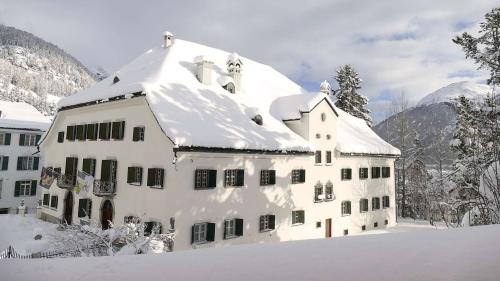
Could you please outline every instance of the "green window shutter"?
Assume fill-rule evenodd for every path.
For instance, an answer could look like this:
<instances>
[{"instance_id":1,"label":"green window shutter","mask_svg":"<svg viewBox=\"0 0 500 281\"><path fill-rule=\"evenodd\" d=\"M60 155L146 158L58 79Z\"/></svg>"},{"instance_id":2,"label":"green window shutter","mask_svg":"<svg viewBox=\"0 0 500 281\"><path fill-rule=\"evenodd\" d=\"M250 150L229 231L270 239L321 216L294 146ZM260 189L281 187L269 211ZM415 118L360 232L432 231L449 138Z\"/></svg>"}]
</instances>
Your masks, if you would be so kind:
<instances>
[{"instance_id":1,"label":"green window shutter","mask_svg":"<svg viewBox=\"0 0 500 281\"><path fill-rule=\"evenodd\" d=\"M195 234L195 225L193 225L191 229L191 243L192 245L195 241L194 242L195 237L194 232ZM149 168L148 170L148 175L149 173ZM149 180L149 177L148 178Z\"/></svg>"},{"instance_id":2,"label":"green window shutter","mask_svg":"<svg viewBox=\"0 0 500 281\"><path fill-rule=\"evenodd\" d=\"M160 186L163 187L164 187L164 169L160 169Z\"/></svg>"},{"instance_id":3,"label":"green window shutter","mask_svg":"<svg viewBox=\"0 0 500 281\"><path fill-rule=\"evenodd\" d=\"M269 215L269 228L271 229L275 229L275 215Z\"/></svg>"},{"instance_id":4,"label":"green window shutter","mask_svg":"<svg viewBox=\"0 0 500 281\"><path fill-rule=\"evenodd\" d=\"M260 177L260 185L263 186L265 184L264 179L266 171L265 170L261 170Z\"/></svg>"},{"instance_id":5,"label":"green window shutter","mask_svg":"<svg viewBox=\"0 0 500 281\"><path fill-rule=\"evenodd\" d=\"M37 180L32 180L31 183L31 191L30 195L32 196L35 196L36 195L37 185Z\"/></svg>"},{"instance_id":6,"label":"green window shutter","mask_svg":"<svg viewBox=\"0 0 500 281\"><path fill-rule=\"evenodd\" d=\"M207 229L206 240L211 242L214 241L215 235L215 223L207 223Z\"/></svg>"},{"instance_id":7,"label":"green window shutter","mask_svg":"<svg viewBox=\"0 0 500 281\"><path fill-rule=\"evenodd\" d=\"M40 141L41 137L41 135L36 135L36 142L37 146L39 141Z\"/></svg>"},{"instance_id":8,"label":"green window shutter","mask_svg":"<svg viewBox=\"0 0 500 281\"><path fill-rule=\"evenodd\" d=\"M235 234L238 236L243 236L243 230L244 232L243 225L244 227L243 223L243 219L235 219Z\"/></svg>"},{"instance_id":9,"label":"green window shutter","mask_svg":"<svg viewBox=\"0 0 500 281\"><path fill-rule=\"evenodd\" d=\"M305 182L305 175L306 177L305 172L305 171L306 170L302 169L300 171L300 182Z\"/></svg>"},{"instance_id":10,"label":"green window shutter","mask_svg":"<svg viewBox=\"0 0 500 281\"><path fill-rule=\"evenodd\" d=\"M15 184L14 198L15 197L19 197L20 195L20 187L21 183L20 181L16 181Z\"/></svg>"},{"instance_id":11,"label":"green window shutter","mask_svg":"<svg viewBox=\"0 0 500 281\"><path fill-rule=\"evenodd\" d=\"M137 168L133 167L128 167L127 179L127 183L131 183L135 182L135 169Z\"/></svg>"},{"instance_id":12,"label":"green window shutter","mask_svg":"<svg viewBox=\"0 0 500 281\"><path fill-rule=\"evenodd\" d=\"M239 186L243 186L244 184L244 170L240 169L238 170L237 171L237 178L236 182L237 184L235 185Z\"/></svg>"},{"instance_id":13,"label":"green window shutter","mask_svg":"<svg viewBox=\"0 0 500 281\"><path fill-rule=\"evenodd\" d=\"M11 137L11 133L6 133L5 136L5 145L10 145Z\"/></svg>"},{"instance_id":14,"label":"green window shutter","mask_svg":"<svg viewBox=\"0 0 500 281\"><path fill-rule=\"evenodd\" d=\"M58 143L63 143L64 141L64 131L60 131L62 132L58 132Z\"/></svg>"},{"instance_id":15,"label":"green window shutter","mask_svg":"<svg viewBox=\"0 0 500 281\"><path fill-rule=\"evenodd\" d=\"M90 159L88 158L84 158L83 160L82 167L82 171L87 172L85 173L90 174Z\"/></svg>"},{"instance_id":16,"label":"green window shutter","mask_svg":"<svg viewBox=\"0 0 500 281\"><path fill-rule=\"evenodd\" d=\"M228 234L226 230L227 228L227 226L230 222L230 220L224 220L223 233L223 238L226 239L228 238Z\"/></svg>"},{"instance_id":17,"label":"green window shutter","mask_svg":"<svg viewBox=\"0 0 500 281\"><path fill-rule=\"evenodd\" d=\"M154 186L154 181L155 169L153 168L148 168L147 185L150 186Z\"/></svg>"},{"instance_id":18,"label":"green window shutter","mask_svg":"<svg viewBox=\"0 0 500 281\"><path fill-rule=\"evenodd\" d=\"M136 142L140 140L140 128L138 127L134 127L133 130L133 141Z\"/></svg>"},{"instance_id":19,"label":"green window shutter","mask_svg":"<svg viewBox=\"0 0 500 281\"><path fill-rule=\"evenodd\" d=\"M99 139L104 140L110 139L107 133L108 132L107 128L109 123L100 123L99 126Z\"/></svg>"},{"instance_id":20,"label":"green window shutter","mask_svg":"<svg viewBox=\"0 0 500 281\"><path fill-rule=\"evenodd\" d=\"M77 162L78 158L74 157L68 157L66 158L65 169L65 175L69 175L76 176L77 164Z\"/></svg>"},{"instance_id":21,"label":"green window shutter","mask_svg":"<svg viewBox=\"0 0 500 281\"><path fill-rule=\"evenodd\" d=\"M25 144L25 134L20 134L19 139L19 146L24 146Z\"/></svg>"},{"instance_id":22,"label":"green window shutter","mask_svg":"<svg viewBox=\"0 0 500 281\"><path fill-rule=\"evenodd\" d=\"M85 210L86 199L79 199L78 210L78 217L80 218L85 217Z\"/></svg>"},{"instance_id":23,"label":"green window shutter","mask_svg":"<svg viewBox=\"0 0 500 281\"><path fill-rule=\"evenodd\" d=\"M352 169L348 169L348 179L352 179Z\"/></svg>"},{"instance_id":24,"label":"green window shutter","mask_svg":"<svg viewBox=\"0 0 500 281\"><path fill-rule=\"evenodd\" d=\"M39 157L34 157L33 166L33 170L38 170L39 164Z\"/></svg>"},{"instance_id":25,"label":"green window shutter","mask_svg":"<svg viewBox=\"0 0 500 281\"><path fill-rule=\"evenodd\" d=\"M217 174L217 170L209 170L208 173L208 187L214 188L215 187L216 187Z\"/></svg>"},{"instance_id":26,"label":"green window shutter","mask_svg":"<svg viewBox=\"0 0 500 281\"><path fill-rule=\"evenodd\" d=\"M66 139L71 141L75 140L75 126L67 126Z\"/></svg>"},{"instance_id":27,"label":"green window shutter","mask_svg":"<svg viewBox=\"0 0 500 281\"><path fill-rule=\"evenodd\" d=\"M8 170L8 166L9 158L8 156L3 156L2 159L2 165L1 169L4 170Z\"/></svg>"},{"instance_id":28,"label":"green window shutter","mask_svg":"<svg viewBox=\"0 0 500 281\"><path fill-rule=\"evenodd\" d=\"M22 170L22 166L23 158L25 157L18 157L17 162L17 170Z\"/></svg>"},{"instance_id":29,"label":"green window shutter","mask_svg":"<svg viewBox=\"0 0 500 281\"><path fill-rule=\"evenodd\" d=\"M111 179L111 160L102 160L101 171L101 180L104 181L110 181Z\"/></svg>"},{"instance_id":30,"label":"green window shutter","mask_svg":"<svg viewBox=\"0 0 500 281\"><path fill-rule=\"evenodd\" d=\"M270 170L270 184L274 185L276 182L276 171L274 170Z\"/></svg>"}]
</instances>

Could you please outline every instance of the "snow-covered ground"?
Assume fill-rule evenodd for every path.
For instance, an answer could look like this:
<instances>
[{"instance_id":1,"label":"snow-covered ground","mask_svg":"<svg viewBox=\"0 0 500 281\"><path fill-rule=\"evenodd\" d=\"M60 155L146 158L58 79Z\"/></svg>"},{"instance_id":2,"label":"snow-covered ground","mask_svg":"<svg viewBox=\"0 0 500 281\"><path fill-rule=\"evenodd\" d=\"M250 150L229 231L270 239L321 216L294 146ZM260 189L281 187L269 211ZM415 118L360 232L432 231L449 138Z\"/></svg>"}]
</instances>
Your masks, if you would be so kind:
<instances>
[{"instance_id":1,"label":"snow-covered ground","mask_svg":"<svg viewBox=\"0 0 500 281\"><path fill-rule=\"evenodd\" d=\"M24 217L16 215L0 215L0 252L4 250L9 246L13 246L16 251L21 254L31 253L41 251L46 251L49 247L48 243L50 234L56 232L57 225L39 220L31 216ZM42 235L42 239L38 240L34 240L35 235L40 234Z\"/></svg>"},{"instance_id":2,"label":"snow-covered ground","mask_svg":"<svg viewBox=\"0 0 500 281\"><path fill-rule=\"evenodd\" d=\"M437 229L422 222L402 221L399 226L389 230L383 235L348 236L339 238L260 244L203 249L154 255L123 256L92 258L78 258L23 260L0 260L0 280L117 280L121 281L134 280L239 280L284 280L288 281L323 280L500 280L500 245L499 241L500 225L453 229ZM5 235L5 222L19 225L18 220L0 216L0 237ZM370 233L381 233L385 231L378 231Z\"/></svg>"}]
</instances>

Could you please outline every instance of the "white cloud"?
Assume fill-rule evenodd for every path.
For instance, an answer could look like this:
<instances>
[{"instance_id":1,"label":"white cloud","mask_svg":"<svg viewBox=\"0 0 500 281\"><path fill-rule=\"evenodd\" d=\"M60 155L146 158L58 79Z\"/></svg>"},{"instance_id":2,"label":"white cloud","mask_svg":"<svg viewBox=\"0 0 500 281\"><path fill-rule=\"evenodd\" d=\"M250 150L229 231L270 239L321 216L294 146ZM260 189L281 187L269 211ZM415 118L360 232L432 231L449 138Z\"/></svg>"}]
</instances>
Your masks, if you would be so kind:
<instances>
[{"instance_id":1,"label":"white cloud","mask_svg":"<svg viewBox=\"0 0 500 281\"><path fill-rule=\"evenodd\" d=\"M273 66L298 82L308 85L332 78L336 67L346 63L353 64L364 80L364 91L375 103L381 94L399 93L403 90L410 100L416 101L428 93L444 85L470 77L475 80L484 80L484 73L475 76L469 74L477 72L472 61L466 61L460 48L451 42L453 36L466 30L477 30L477 23L499 2L491 0L476 0L366 1L316 1L312 3L301 1L147 1L47 1L34 0L28 1L7 0L0 3L0 21L5 24L24 29L58 45L90 66L101 65L112 72L145 50L160 43L160 33L168 28L177 37L232 51ZM381 106L373 104L372 109L377 109Z\"/></svg>"}]
</instances>

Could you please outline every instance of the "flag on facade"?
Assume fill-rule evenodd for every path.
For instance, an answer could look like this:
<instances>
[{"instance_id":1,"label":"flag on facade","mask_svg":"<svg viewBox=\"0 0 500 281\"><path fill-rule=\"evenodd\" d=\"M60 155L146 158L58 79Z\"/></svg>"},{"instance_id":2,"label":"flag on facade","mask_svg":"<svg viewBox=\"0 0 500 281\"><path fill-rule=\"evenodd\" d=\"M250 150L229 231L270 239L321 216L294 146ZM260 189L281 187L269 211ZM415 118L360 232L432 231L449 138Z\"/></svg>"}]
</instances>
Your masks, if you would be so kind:
<instances>
[{"instance_id":1,"label":"flag on facade","mask_svg":"<svg viewBox=\"0 0 500 281\"><path fill-rule=\"evenodd\" d=\"M92 190L93 183L94 179L92 176L83 171L77 171L77 183L75 188L75 192L81 196L89 196Z\"/></svg>"},{"instance_id":2,"label":"flag on facade","mask_svg":"<svg viewBox=\"0 0 500 281\"><path fill-rule=\"evenodd\" d=\"M51 168L43 167L41 173L41 179L40 177L39 185L45 188L49 189L53 182L58 176L59 174L52 169L54 168Z\"/></svg>"}]
</instances>

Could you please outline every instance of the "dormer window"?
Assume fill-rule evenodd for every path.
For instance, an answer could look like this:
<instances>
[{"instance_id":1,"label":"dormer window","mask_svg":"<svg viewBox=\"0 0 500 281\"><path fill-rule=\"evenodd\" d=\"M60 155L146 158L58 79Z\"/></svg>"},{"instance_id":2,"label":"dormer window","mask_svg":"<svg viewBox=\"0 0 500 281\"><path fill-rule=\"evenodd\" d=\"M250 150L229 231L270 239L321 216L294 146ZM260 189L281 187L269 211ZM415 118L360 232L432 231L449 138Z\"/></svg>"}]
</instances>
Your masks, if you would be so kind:
<instances>
[{"instance_id":1,"label":"dormer window","mask_svg":"<svg viewBox=\"0 0 500 281\"><path fill-rule=\"evenodd\" d=\"M231 93L235 93L235 87L233 83L231 82L230 82L224 86L222 87L226 90Z\"/></svg>"},{"instance_id":2,"label":"dormer window","mask_svg":"<svg viewBox=\"0 0 500 281\"><path fill-rule=\"evenodd\" d=\"M119 76L115 76L113 80L113 84L115 84L119 82L121 80L117 77Z\"/></svg>"},{"instance_id":3,"label":"dormer window","mask_svg":"<svg viewBox=\"0 0 500 281\"><path fill-rule=\"evenodd\" d=\"M259 115L257 115L253 118L252 119L255 123L261 126L263 125L263 120L262 116L258 114Z\"/></svg>"},{"instance_id":4,"label":"dormer window","mask_svg":"<svg viewBox=\"0 0 500 281\"><path fill-rule=\"evenodd\" d=\"M326 121L326 114L325 113L321 113L321 120L322 122Z\"/></svg>"}]
</instances>

